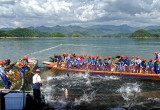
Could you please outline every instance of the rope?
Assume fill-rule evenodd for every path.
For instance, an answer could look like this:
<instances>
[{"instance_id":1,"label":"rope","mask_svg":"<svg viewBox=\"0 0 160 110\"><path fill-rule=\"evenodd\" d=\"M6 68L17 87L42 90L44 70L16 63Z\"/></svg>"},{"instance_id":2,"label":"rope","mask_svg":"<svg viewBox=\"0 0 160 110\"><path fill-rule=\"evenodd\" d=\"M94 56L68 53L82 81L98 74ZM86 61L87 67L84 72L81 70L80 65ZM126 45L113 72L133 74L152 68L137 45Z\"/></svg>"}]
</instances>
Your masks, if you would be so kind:
<instances>
[{"instance_id":1,"label":"rope","mask_svg":"<svg viewBox=\"0 0 160 110\"><path fill-rule=\"evenodd\" d=\"M85 46L96 47L103 47L107 48L104 46L94 46L81 44L80 45L72 44L59 44L59 45L52 47L42 50L30 53L25 55L26 56L37 54L43 52L53 49L54 49L63 45L66 46L64 45L69 46L83 46L87 47Z\"/></svg>"},{"instance_id":2,"label":"rope","mask_svg":"<svg viewBox=\"0 0 160 110\"><path fill-rule=\"evenodd\" d=\"M59 45L52 47L42 50L38 51L25 55L26 56L37 54L43 52L56 48L62 46L62 44L59 44Z\"/></svg>"}]
</instances>

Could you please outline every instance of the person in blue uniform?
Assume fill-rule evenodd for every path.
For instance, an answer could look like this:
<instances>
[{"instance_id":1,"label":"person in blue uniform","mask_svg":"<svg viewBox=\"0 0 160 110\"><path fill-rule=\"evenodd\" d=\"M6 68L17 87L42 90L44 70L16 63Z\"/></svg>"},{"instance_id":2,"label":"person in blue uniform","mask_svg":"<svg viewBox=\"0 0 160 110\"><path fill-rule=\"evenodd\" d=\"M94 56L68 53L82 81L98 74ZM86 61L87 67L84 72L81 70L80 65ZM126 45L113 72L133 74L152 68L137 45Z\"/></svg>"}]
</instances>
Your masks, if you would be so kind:
<instances>
[{"instance_id":1,"label":"person in blue uniform","mask_svg":"<svg viewBox=\"0 0 160 110\"><path fill-rule=\"evenodd\" d=\"M87 61L88 65L88 69L91 70L92 64L91 54L90 56L89 54L88 59L88 63Z\"/></svg>"},{"instance_id":2,"label":"person in blue uniform","mask_svg":"<svg viewBox=\"0 0 160 110\"><path fill-rule=\"evenodd\" d=\"M99 71L102 71L103 70L103 66L102 57L99 57L99 63L98 61L99 67Z\"/></svg>"},{"instance_id":3,"label":"person in blue uniform","mask_svg":"<svg viewBox=\"0 0 160 110\"><path fill-rule=\"evenodd\" d=\"M99 60L99 55L96 56L95 65L95 70L99 69L98 68Z\"/></svg>"},{"instance_id":4,"label":"person in blue uniform","mask_svg":"<svg viewBox=\"0 0 160 110\"><path fill-rule=\"evenodd\" d=\"M129 68L130 64L129 56L126 56L126 58L124 62L125 68L125 72L129 72Z\"/></svg>"},{"instance_id":5,"label":"person in blue uniform","mask_svg":"<svg viewBox=\"0 0 160 110\"><path fill-rule=\"evenodd\" d=\"M8 80L6 71L4 67L4 62L2 61L0 61L0 75L2 80L3 80L5 87L5 89L9 89Z\"/></svg>"},{"instance_id":6,"label":"person in blue uniform","mask_svg":"<svg viewBox=\"0 0 160 110\"><path fill-rule=\"evenodd\" d=\"M35 73L32 79L33 81L33 87L32 85L33 91L34 101L38 103L38 104L41 103L41 93L40 88L42 85L42 83L41 78L39 74L40 74L40 69L36 69Z\"/></svg>"},{"instance_id":7,"label":"person in blue uniform","mask_svg":"<svg viewBox=\"0 0 160 110\"><path fill-rule=\"evenodd\" d=\"M132 58L130 62L130 71L132 74L135 70L134 71L135 67L135 60L133 55Z\"/></svg>"},{"instance_id":8,"label":"person in blue uniform","mask_svg":"<svg viewBox=\"0 0 160 110\"><path fill-rule=\"evenodd\" d=\"M88 58L87 60L87 55L85 53L84 58L84 67L85 71L87 68L87 64Z\"/></svg>"},{"instance_id":9,"label":"person in blue uniform","mask_svg":"<svg viewBox=\"0 0 160 110\"><path fill-rule=\"evenodd\" d=\"M75 62L72 54L70 57L70 68L73 69L74 69L74 62Z\"/></svg>"},{"instance_id":10,"label":"person in blue uniform","mask_svg":"<svg viewBox=\"0 0 160 110\"><path fill-rule=\"evenodd\" d=\"M28 59L28 57L23 57L22 63L26 64L25 65L24 68L26 69L24 70L29 70Z\"/></svg>"},{"instance_id":11,"label":"person in blue uniform","mask_svg":"<svg viewBox=\"0 0 160 110\"><path fill-rule=\"evenodd\" d=\"M135 64L136 70L135 68L135 73L140 73L141 59L140 61L139 56L137 56L137 59L135 60Z\"/></svg>"},{"instance_id":12,"label":"person in blue uniform","mask_svg":"<svg viewBox=\"0 0 160 110\"><path fill-rule=\"evenodd\" d=\"M21 78L22 79L24 75L25 71L25 64L23 63L21 63L21 68L19 70Z\"/></svg>"},{"instance_id":13,"label":"person in blue uniform","mask_svg":"<svg viewBox=\"0 0 160 110\"><path fill-rule=\"evenodd\" d=\"M61 65L62 59L61 54L59 54L57 61L57 67L60 67L61 69Z\"/></svg>"},{"instance_id":14,"label":"person in blue uniform","mask_svg":"<svg viewBox=\"0 0 160 110\"><path fill-rule=\"evenodd\" d=\"M148 63L149 68L148 69L148 73L154 73L154 64L153 59L152 57Z\"/></svg>"},{"instance_id":15,"label":"person in blue uniform","mask_svg":"<svg viewBox=\"0 0 160 110\"><path fill-rule=\"evenodd\" d=\"M154 59L159 59L158 52L155 52L156 58Z\"/></svg>"},{"instance_id":16,"label":"person in blue uniform","mask_svg":"<svg viewBox=\"0 0 160 110\"><path fill-rule=\"evenodd\" d=\"M107 66L107 70L110 71L111 71L112 60L110 55L108 58Z\"/></svg>"},{"instance_id":17,"label":"person in blue uniform","mask_svg":"<svg viewBox=\"0 0 160 110\"><path fill-rule=\"evenodd\" d=\"M76 65L76 69L80 69L80 64L79 57L78 56L74 57L77 59L75 59Z\"/></svg>"},{"instance_id":18,"label":"person in blue uniform","mask_svg":"<svg viewBox=\"0 0 160 110\"><path fill-rule=\"evenodd\" d=\"M142 68L142 72L145 73L146 71L146 59L143 59L141 64Z\"/></svg>"},{"instance_id":19,"label":"person in blue uniform","mask_svg":"<svg viewBox=\"0 0 160 110\"><path fill-rule=\"evenodd\" d=\"M159 59L156 59L155 63L154 64L154 72L157 74L159 74L159 69L158 65Z\"/></svg>"},{"instance_id":20,"label":"person in blue uniform","mask_svg":"<svg viewBox=\"0 0 160 110\"><path fill-rule=\"evenodd\" d=\"M104 60L103 64L104 68L104 71L107 71L107 57L105 57Z\"/></svg>"},{"instance_id":21,"label":"person in blue uniform","mask_svg":"<svg viewBox=\"0 0 160 110\"><path fill-rule=\"evenodd\" d=\"M121 72L124 72L124 62L123 55L121 55L121 57L119 61L120 63L119 67Z\"/></svg>"},{"instance_id":22,"label":"person in blue uniform","mask_svg":"<svg viewBox=\"0 0 160 110\"><path fill-rule=\"evenodd\" d=\"M95 56L92 56L92 70L95 70L96 68L96 66L95 63L96 65L95 60Z\"/></svg>"},{"instance_id":23,"label":"person in blue uniform","mask_svg":"<svg viewBox=\"0 0 160 110\"><path fill-rule=\"evenodd\" d=\"M65 66L68 70L70 62L70 58L66 52L65 55Z\"/></svg>"}]
</instances>

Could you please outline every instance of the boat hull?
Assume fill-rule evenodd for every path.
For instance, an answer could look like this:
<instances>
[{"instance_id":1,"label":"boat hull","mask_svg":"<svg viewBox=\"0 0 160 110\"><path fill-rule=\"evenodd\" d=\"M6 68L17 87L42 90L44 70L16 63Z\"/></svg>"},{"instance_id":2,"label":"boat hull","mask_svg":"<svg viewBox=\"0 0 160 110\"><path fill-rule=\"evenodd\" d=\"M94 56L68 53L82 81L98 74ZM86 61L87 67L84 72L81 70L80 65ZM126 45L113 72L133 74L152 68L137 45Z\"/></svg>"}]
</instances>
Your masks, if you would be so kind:
<instances>
[{"instance_id":1,"label":"boat hull","mask_svg":"<svg viewBox=\"0 0 160 110\"><path fill-rule=\"evenodd\" d=\"M74 74L83 73L87 73L92 76L104 76L102 77L107 76L117 76L123 78L135 79L148 80L155 80L160 81L160 74L156 74L142 73L134 73L120 72L104 71L97 71L89 70L73 69L69 69L62 67L64 68L56 67L56 64L54 67L53 66L51 70L53 73L62 74L60 73Z\"/></svg>"}]
</instances>

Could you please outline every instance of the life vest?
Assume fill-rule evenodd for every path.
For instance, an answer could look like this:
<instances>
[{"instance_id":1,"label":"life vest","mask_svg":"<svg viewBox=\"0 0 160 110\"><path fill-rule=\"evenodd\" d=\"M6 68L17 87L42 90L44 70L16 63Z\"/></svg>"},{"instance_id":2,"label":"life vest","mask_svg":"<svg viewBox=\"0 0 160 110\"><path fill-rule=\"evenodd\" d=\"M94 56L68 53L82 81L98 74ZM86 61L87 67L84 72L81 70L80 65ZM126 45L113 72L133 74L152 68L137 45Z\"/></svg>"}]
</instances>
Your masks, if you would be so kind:
<instances>
[{"instance_id":1,"label":"life vest","mask_svg":"<svg viewBox=\"0 0 160 110\"><path fill-rule=\"evenodd\" d=\"M135 64L135 60L133 59L131 59L130 64L133 65Z\"/></svg>"},{"instance_id":2,"label":"life vest","mask_svg":"<svg viewBox=\"0 0 160 110\"><path fill-rule=\"evenodd\" d=\"M104 64L107 65L107 60L104 60Z\"/></svg>"},{"instance_id":3,"label":"life vest","mask_svg":"<svg viewBox=\"0 0 160 110\"><path fill-rule=\"evenodd\" d=\"M58 57L58 61L61 62L62 58L60 57Z\"/></svg>"},{"instance_id":4,"label":"life vest","mask_svg":"<svg viewBox=\"0 0 160 110\"><path fill-rule=\"evenodd\" d=\"M112 64L112 60L108 60L108 64L111 65Z\"/></svg>"},{"instance_id":5,"label":"life vest","mask_svg":"<svg viewBox=\"0 0 160 110\"><path fill-rule=\"evenodd\" d=\"M92 59L92 65L95 65L95 59Z\"/></svg>"},{"instance_id":6,"label":"life vest","mask_svg":"<svg viewBox=\"0 0 160 110\"><path fill-rule=\"evenodd\" d=\"M143 66L141 67L145 69L146 67L146 63L142 61L141 65Z\"/></svg>"},{"instance_id":7,"label":"life vest","mask_svg":"<svg viewBox=\"0 0 160 110\"><path fill-rule=\"evenodd\" d=\"M126 58L124 63L128 66L130 65L130 63L128 59L127 60Z\"/></svg>"},{"instance_id":8,"label":"life vest","mask_svg":"<svg viewBox=\"0 0 160 110\"><path fill-rule=\"evenodd\" d=\"M84 63L87 63L87 58L85 58L84 61Z\"/></svg>"},{"instance_id":9,"label":"life vest","mask_svg":"<svg viewBox=\"0 0 160 110\"><path fill-rule=\"evenodd\" d=\"M78 59L76 59L76 65L79 65L80 64Z\"/></svg>"},{"instance_id":10,"label":"life vest","mask_svg":"<svg viewBox=\"0 0 160 110\"><path fill-rule=\"evenodd\" d=\"M141 60L139 59L137 60L135 60L136 65L139 66L140 66L141 62Z\"/></svg>"},{"instance_id":11,"label":"life vest","mask_svg":"<svg viewBox=\"0 0 160 110\"><path fill-rule=\"evenodd\" d=\"M20 70L19 70L21 78L23 78L24 74L24 68L20 68Z\"/></svg>"},{"instance_id":12,"label":"life vest","mask_svg":"<svg viewBox=\"0 0 160 110\"><path fill-rule=\"evenodd\" d=\"M148 64L150 69L152 69L154 65L153 62L149 61Z\"/></svg>"},{"instance_id":13,"label":"life vest","mask_svg":"<svg viewBox=\"0 0 160 110\"><path fill-rule=\"evenodd\" d=\"M103 65L102 61L99 61L99 65L102 66Z\"/></svg>"},{"instance_id":14,"label":"life vest","mask_svg":"<svg viewBox=\"0 0 160 110\"><path fill-rule=\"evenodd\" d=\"M92 64L91 59L90 57L88 60L88 64L91 65Z\"/></svg>"}]
</instances>

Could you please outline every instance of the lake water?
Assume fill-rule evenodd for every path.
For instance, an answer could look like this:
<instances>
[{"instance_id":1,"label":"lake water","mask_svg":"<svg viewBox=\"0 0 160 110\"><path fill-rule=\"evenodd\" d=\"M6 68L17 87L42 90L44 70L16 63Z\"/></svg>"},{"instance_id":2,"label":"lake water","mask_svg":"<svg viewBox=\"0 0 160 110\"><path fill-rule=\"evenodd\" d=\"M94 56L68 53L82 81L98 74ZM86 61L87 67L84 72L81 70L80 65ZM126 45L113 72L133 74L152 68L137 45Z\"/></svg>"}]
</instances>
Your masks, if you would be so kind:
<instances>
[{"instance_id":1,"label":"lake water","mask_svg":"<svg viewBox=\"0 0 160 110\"><path fill-rule=\"evenodd\" d=\"M121 79L117 77L91 77L86 73L85 75L81 74L77 75L76 74L68 76L66 75L54 76L53 74L43 79L44 83L46 80L50 82L43 87L43 91L49 94L45 94L47 102L52 106L58 109L66 108L71 109L102 109L100 110L107 109L126 109L141 108L145 109L160 108L159 98L152 97L148 96L148 97L129 96L128 94L132 94L142 92L142 93L147 92L151 92L156 91L160 91L160 82L148 81ZM12 62L16 61L24 56L33 57L38 58L39 62L39 67L43 70L45 70L41 62L44 61L48 61L50 56L61 53L61 54L66 53L75 53L80 55L89 54L93 56L98 54L103 57L108 56L115 57L117 54L126 56L127 54L131 59L131 56L140 56L140 60L146 58L148 62L150 58L155 58L154 52L160 52L159 47L160 49L160 39L140 39L118 38L25 38L23 39L0 39L0 49L1 53L0 56L0 60L5 60L6 58L10 58ZM65 88L68 88L69 98L70 99L66 100L62 96ZM79 100L78 103L73 102L75 97Z\"/></svg>"}]
</instances>

